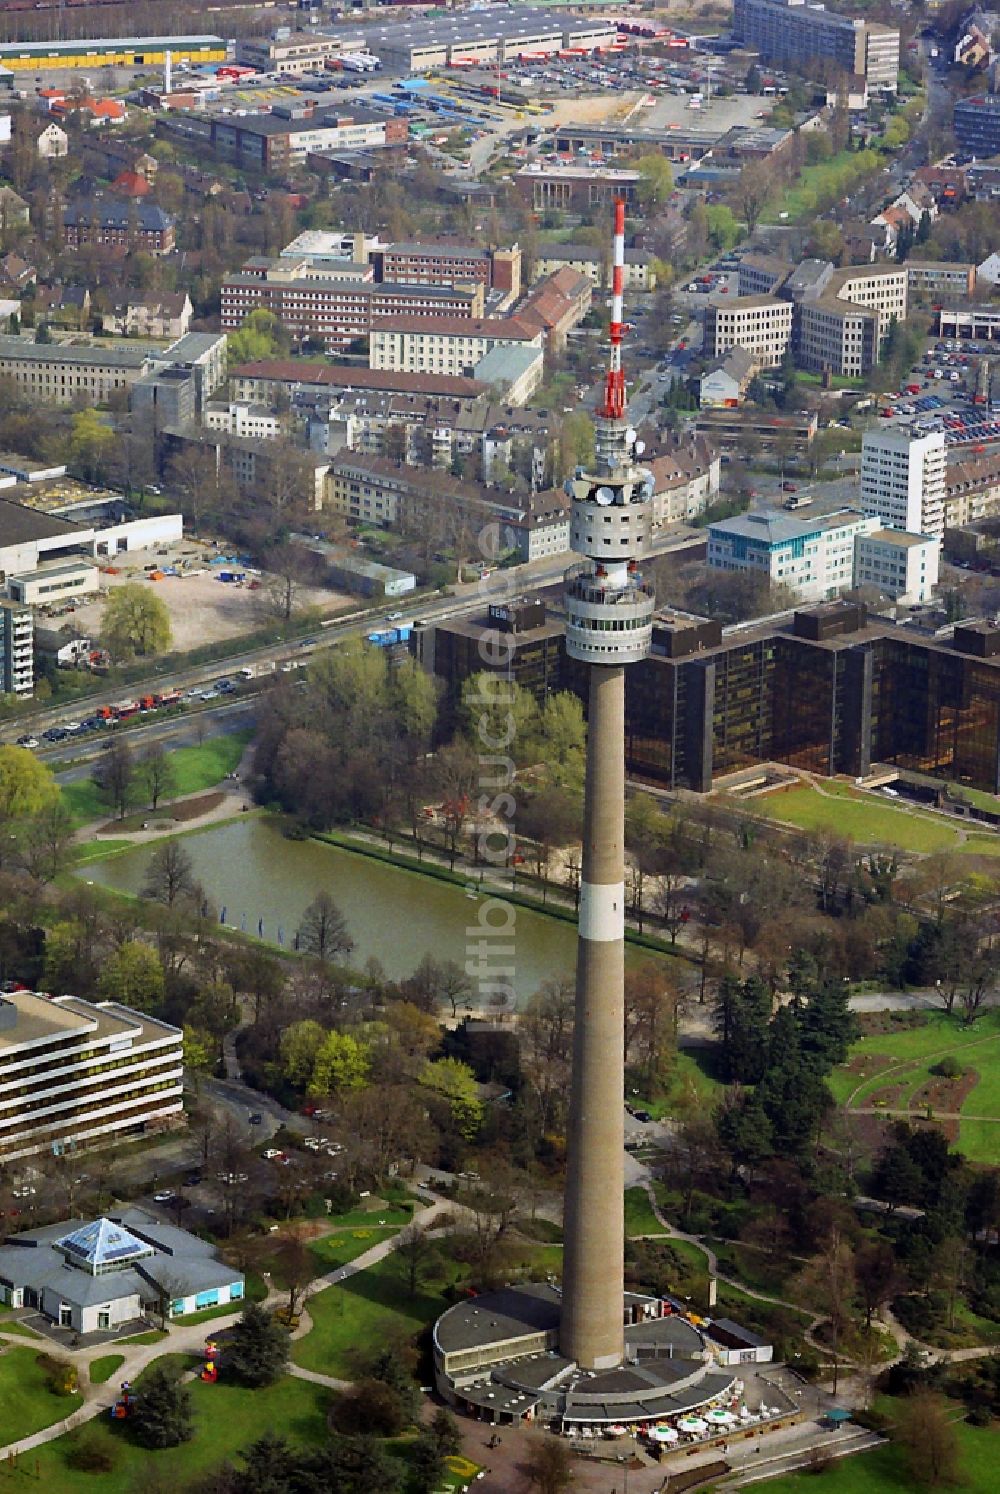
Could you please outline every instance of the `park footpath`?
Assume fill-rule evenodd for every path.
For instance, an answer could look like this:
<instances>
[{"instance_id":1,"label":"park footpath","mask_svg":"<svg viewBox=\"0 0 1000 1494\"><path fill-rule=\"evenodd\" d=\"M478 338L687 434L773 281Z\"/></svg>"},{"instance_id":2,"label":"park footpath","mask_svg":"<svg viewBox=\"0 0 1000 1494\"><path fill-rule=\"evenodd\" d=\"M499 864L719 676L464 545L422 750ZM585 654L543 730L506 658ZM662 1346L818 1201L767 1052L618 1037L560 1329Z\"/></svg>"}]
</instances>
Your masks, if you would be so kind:
<instances>
[{"instance_id":1,"label":"park footpath","mask_svg":"<svg viewBox=\"0 0 1000 1494\"><path fill-rule=\"evenodd\" d=\"M240 1303L230 1314L222 1314L197 1324L172 1324L165 1337L153 1344L138 1345L108 1340L84 1349L60 1351L77 1369L83 1404L65 1418L18 1441L0 1445L0 1457L9 1458L51 1442L100 1415L108 1415L119 1397L117 1388L123 1380L133 1381L162 1354L188 1353L201 1357L206 1339L219 1334L238 1320L246 1304ZM290 1335L293 1340L303 1337L312 1326L306 1305L310 1296L338 1284L381 1261L398 1247L404 1230L378 1243L354 1259L309 1281L305 1289L299 1323ZM94 1385L90 1380L89 1371L92 1360L120 1352L125 1360L108 1383ZM350 1388L350 1382L307 1369L288 1361L287 1374L340 1392ZM7 1331L0 1325L0 1355L9 1347L33 1347L42 1353L52 1346L45 1340ZM454 1214L455 1204L444 1198L435 1196L432 1203L418 1215L422 1228L433 1228L445 1215ZM271 1287L261 1306L272 1309L285 1303L285 1294Z\"/></svg>"}]
</instances>

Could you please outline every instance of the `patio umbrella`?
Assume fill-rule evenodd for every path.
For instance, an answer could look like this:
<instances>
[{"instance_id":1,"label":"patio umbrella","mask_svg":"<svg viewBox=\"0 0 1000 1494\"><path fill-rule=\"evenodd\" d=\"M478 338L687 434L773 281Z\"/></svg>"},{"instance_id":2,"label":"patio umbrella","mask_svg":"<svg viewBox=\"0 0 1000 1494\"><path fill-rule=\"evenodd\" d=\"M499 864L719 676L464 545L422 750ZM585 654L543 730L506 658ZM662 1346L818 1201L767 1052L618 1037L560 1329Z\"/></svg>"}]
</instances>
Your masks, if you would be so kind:
<instances>
[{"instance_id":1,"label":"patio umbrella","mask_svg":"<svg viewBox=\"0 0 1000 1494\"><path fill-rule=\"evenodd\" d=\"M658 1425L648 1429L648 1435L652 1440L663 1443L672 1443L679 1440L679 1433L675 1428L668 1425Z\"/></svg>"}]
</instances>

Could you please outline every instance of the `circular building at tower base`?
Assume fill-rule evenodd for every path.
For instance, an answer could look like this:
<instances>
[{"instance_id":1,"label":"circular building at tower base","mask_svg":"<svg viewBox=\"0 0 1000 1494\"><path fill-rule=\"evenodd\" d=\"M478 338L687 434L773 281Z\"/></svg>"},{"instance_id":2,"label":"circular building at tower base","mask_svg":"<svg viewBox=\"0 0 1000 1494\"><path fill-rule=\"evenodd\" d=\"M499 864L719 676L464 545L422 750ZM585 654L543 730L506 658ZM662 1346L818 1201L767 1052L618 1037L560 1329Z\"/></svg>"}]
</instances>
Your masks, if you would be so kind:
<instances>
[{"instance_id":1,"label":"circular building at tower base","mask_svg":"<svg viewBox=\"0 0 1000 1494\"><path fill-rule=\"evenodd\" d=\"M702 1331L664 1298L626 1293L623 1304L626 1350L623 1365L609 1370L586 1371L558 1352L561 1293L555 1286L542 1284L503 1288L457 1304L438 1318L433 1335L436 1388L448 1402L478 1417L500 1423L538 1420L568 1434L585 1427L642 1426L693 1413L734 1396L737 1381L733 1371L719 1362Z\"/></svg>"}]
</instances>

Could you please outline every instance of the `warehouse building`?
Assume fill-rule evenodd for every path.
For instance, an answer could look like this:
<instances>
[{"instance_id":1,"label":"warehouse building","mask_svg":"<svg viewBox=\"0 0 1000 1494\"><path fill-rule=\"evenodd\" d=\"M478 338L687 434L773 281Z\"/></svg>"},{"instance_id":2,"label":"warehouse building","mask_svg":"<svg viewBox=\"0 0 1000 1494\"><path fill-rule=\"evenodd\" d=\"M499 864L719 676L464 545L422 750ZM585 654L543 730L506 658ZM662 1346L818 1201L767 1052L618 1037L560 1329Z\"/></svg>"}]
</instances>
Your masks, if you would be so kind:
<instances>
[{"instance_id":1,"label":"warehouse building","mask_svg":"<svg viewBox=\"0 0 1000 1494\"><path fill-rule=\"evenodd\" d=\"M73 68L97 69L110 66L129 68L163 68L168 51L173 62L184 61L197 64L226 61L227 42L215 35L177 35L58 41L19 41L0 44L0 68L18 71L50 71Z\"/></svg>"},{"instance_id":2,"label":"warehouse building","mask_svg":"<svg viewBox=\"0 0 1000 1494\"><path fill-rule=\"evenodd\" d=\"M585 19L548 10L518 6L512 9L494 6L464 15L426 16L412 22L397 19L358 26L368 51L378 57L387 68L409 74L455 65L514 61L522 57L540 58L566 50L593 53L619 44L618 26L613 19Z\"/></svg>"}]
</instances>

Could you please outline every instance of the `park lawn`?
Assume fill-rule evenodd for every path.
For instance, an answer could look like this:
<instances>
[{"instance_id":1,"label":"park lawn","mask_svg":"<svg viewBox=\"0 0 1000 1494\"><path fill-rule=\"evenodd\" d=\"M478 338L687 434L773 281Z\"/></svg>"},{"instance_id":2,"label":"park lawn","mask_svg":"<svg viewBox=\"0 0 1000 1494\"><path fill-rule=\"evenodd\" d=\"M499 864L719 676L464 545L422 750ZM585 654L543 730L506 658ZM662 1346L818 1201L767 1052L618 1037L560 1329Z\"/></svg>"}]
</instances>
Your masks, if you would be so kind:
<instances>
[{"instance_id":1,"label":"park lawn","mask_svg":"<svg viewBox=\"0 0 1000 1494\"><path fill-rule=\"evenodd\" d=\"M326 1417L331 1395L326 1388L286 1376L272 1386L255 1391L220 1379L214 1386L195 1379L190 1385L195 1431L192 1441L170 1449L150 1451L130 1442L126 1425L100 1415L86 1424L87 1435L109 1449L116 1462L113 1471L103 1475L75 1471L66 1460L78 1436L76 1431L31 1451L31 1472L37 1461L40 1482L62 1494L116 1494L122 1490L140 1487L150 1476L180 1490L227 1459L232 1459L270 1430L297 1445L322 1445L326 1436Z\"/></svg>"},{"instance_id":2,"label":"park lawn","mask_svg":"<svg viewBox=\"0 0 1000 1494\"><path fill-rule=\"evenodd\" d=\"M309 1242L309 1250L315 1261L318 1273L323 1273L341 1266L355 1259L383 1240L391 1238L398 1232L394 1227L338 1231Z\"/></svg>"},{"instance_id":3,"label":"park lawn","mask_svg":"<svg viewBox=\"0 0 1000 1494\"><path fill-rule=\"evenodd\" d=\"M627 1188L624 1195L625 1209L625 1233L627 1238L650 1235L666 1236L666 1232L654 1213L647 1194L642 1187Z\"/></svg>"},{"instance_id":4,"label":"park lawn","mask_svg":"<svg viewBox=\"0 0 1000 1494\"><path fill-rule=\"evenodd\" d=\"M158 1343L168 1336L166 1331L153 1329L140 1334L122 1339L117 1342L123 1345L148 1345Z\"/></svg>"},{"instance_id":5,"label":"park lawn","mask_svg":"<svg viewBox=\"0 0 1000 1494\"><path fill-rule=\"evenodd\" d=\"M202 744L178 748L168 753L175 781L167 797L178 798L214 787L236 768L251 737L250 732L239 732L208 739ZM61 790L63 801L69 809L77 827L111 818L111 812L94 782L90 778L64 785Z\"/></svg>"},{"instance_id":6,"label":"park lawn","mask_svg":"<svg viewBox=\"0 0 1000 1494\"><path fill-rule=\"evenodd\" d=\"M968 1160L993 1166L1000 1166L1000 1124L979 1119L966 1119L963 1110L959 1128L957 1147Z\"/></svg>"},{"instance_id":7,"label":"park lawn","mask_svg":"<svg viewBox=\"0 0 1000 1494\"><path fill-rule=\"evenodd\" d=\"M680 1050L675 1055L665 1093L653 1099L632 1095L629 1102L634 1109L645 1110L656 1120L677 1115L686 1102L695 1101L700 1108L713 1108L721 1096L724 1087L710 1070L717 1051L712 1047L701 1048Z\"/></svg>"},{"instance_id":8,"label":"park lawn","mask_svg":"<svg viewBox=\"0 0 1000 1494\"><path fill-rule=\"evenodd\" d=\"M978 855L995 857L1000 856L1000 837L982 834L969 836L957 849L960 853L970 855Z\"/></svg>"},{"instance_id":9,"label":"park lawn","mask_svg":"<svg viewBox=\"0 0 1000 1494\"><path fill-rule=\"evenodd\" d=\"M101 839L74 846L73 865L78 867L92 861L101 860L133 848L133 843L123 839L105 839Z\"/></svg>"},{"instance_id":10,"label":"park lawn","mask_svg":"<svg viewBox=\"0 0 1000 1494\"><path fill-rule=\"evenodd\" d=\"M10 1346L0 1353L0 1438L7 1442L19 1440L62 1420L84 1403L82 1394L56 1395L48 1387L45 1372L38 1363L39 1351L36 1347Z\"/></svg>"},{"instance_id":11,"label":"park lawn","mask_svg":"<svg viewBox=\"0 0 1000 1494\"><path fill-rule=\"evenodd\" d=\"M18 1321L0 1323L3 1332L12 1334L29 1339L38 1340L42 1336L22 1322Z\"/></svg>"},{"instance_id":12,"label":"park lawn","mask_svg":"<svg viewBox=\"0 0 1000 1494\"><path fill-rule=\"evenodd\" d=\"M826 1494L912 1494L914 1483L905 1463L902 1449L890 1443L870 1452L835 1460L820 1476L808 1470L768 1480L765 1487L772 1494L804 1494L807 1490L819 1488ZM992 1494L996 1487L998 1461L1000 1457L1000 1431L996 1427L976 1428L957 1421L956 1426L960 1451L960 1486L966 1494ZM837 1447L836 1436L831 1436L831 1451Z\"/></svg>"},{"instance_id":13,"label":"park lawn","mask_svg":"<svg viewBox=\"0 0 1000 1494\"><path fill-rule=\"evenodd\" d=\"M354 1357L359 1347L368 1349L403 1338L411 1338L431 1322L450 1304L444 1295L431 1288L419 1287L411 1297L403 1263L391 1254L378 1263L310 1296L306 1305L314 1327L302 1338L292 1343L293 1362L310 1369L338 1377L349 1377L355 1372ZM451 1266L452 1274L457 1274L459 1267Z\"/></svg>"},{"instance_id":14,"label":"park lawn","mask_svg":"<svg viewBox=\"0 0 1000 1494\"><path fill-rule=\"evenodd\" d=\"M861 792L847 785L832 782L824 785L822 792L810 785L802 784L757 798L752 803L752 811L808 831L829 830L863 844L895 845L903 850L926 854L958 848L959 840L956 830L924 813L897 808L877 798L874 794Z\"/></svg>"},{"instance_id":15,"label":"park lawn","mask_svg":"<svg viewBox=\"0 0 1000 1494\"><path fill-rule=\"evenodd\" d=\"M120 1354L110 1354L94 1359L90 1364L90 1379L93 1384L105 1384L115 1373L125 1361L125 1356Z\"/></svg>"},{"instance_id":16,"label":"park lawn","mask_svg":"<svg viewBox=\"0 0 1000 1494\"><path fill-rule=\"evenodd\" d=\"M334 1230L341 1229L371 1228L385 1226L400 1230L404 1228L411 1222L414 1211L412 1205L408 1207L384 1205L366 1209L356 1209L340 1214L330 1216L328 1222Z\"/></svg>"},{"instance_id":17,"label":"park lawn","mask_svg":"<svg viewBox=\"0 0 1000 1494\"><path fill-rule=\"evenodd\" d=\"M966 801L975 807L996 814L1000 814L1000 796L963 785L957 785L954 790L955 796Z\"/></svg>"}]
</instances>

